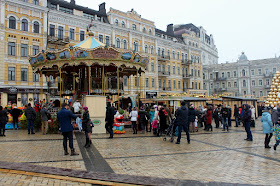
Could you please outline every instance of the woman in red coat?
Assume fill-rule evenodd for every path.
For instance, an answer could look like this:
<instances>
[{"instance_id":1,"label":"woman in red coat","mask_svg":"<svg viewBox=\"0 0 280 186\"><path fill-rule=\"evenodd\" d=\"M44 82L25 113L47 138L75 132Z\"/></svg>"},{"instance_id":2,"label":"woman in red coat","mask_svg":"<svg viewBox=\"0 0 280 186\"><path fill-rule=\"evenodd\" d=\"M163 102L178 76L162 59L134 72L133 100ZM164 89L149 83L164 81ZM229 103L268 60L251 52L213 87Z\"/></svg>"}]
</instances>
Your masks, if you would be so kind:
<instances>
[{"instance_id":1,"label":"woman in red coat","mask_svg":"<svg viewBox=\"0 0 280 186\"><path fill-rule=\"evenodd\" d=\"M208 107L206 115L206 126L207 126L206 130L209 131L210 127L212 132L213 131L211 123L212 123L212 111L211 107Z\"/></svg>"}]
</instances>

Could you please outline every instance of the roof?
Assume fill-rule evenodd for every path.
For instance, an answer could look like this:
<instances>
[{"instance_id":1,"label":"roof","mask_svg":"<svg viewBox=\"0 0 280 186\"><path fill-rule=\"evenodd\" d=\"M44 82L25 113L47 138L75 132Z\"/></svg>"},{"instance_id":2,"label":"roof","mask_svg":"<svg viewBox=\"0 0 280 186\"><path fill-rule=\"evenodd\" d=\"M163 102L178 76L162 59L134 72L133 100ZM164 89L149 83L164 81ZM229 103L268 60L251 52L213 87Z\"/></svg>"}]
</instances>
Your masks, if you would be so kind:
<instances>
[{"instance_id":1,"label":"roof","mask_svg":"<svg viewBox=\"0 0 280 186\"><path fill-rule=\"evenodd\" d=\"M155 32L169 36L174 37L175 37L174 34L171 34L167 32L156 28L155 31Z\"/></svg>"},{"instance_id":2,"label":"roof","mask_svg":"<svg viewBox=\"0 0 280 186\"><path fill-rule=\"evenodd\" d=\"M191 97L183 97L181 98L185 101L207 101L207 99L205 98Z\"/></svg>"},{"instance_id":3,"label":"roof","mask_svg":"<svg viewBox=\"0 0 280 186\"><path fill-rule=\"evenodd\" d=\"M257 99L253 98L238 97L229 96L222 96L223 100L224 98L227 99L233 99L243 101L257 101Z\"/></svg>"},{"instance_id":4,"label":"roof","mask_svg":"<svg viewBox=\"0 0 280 186\"><path fill-rule=\"evenodd\" d=\"M162 97L164 98L158 98L153 100L156 101L183 101L183 99L179 97L167 97L169 98Z\"/></svg>"},{"instance_id":5,"label":"roof","mask_svg":"<svg viewBox=\"0 0 280 186\"><path fill-rule=\"evenodd\" d=\"M195 33L200 35L200 29L193 24L191 23L187 24L179 25L178 27L174 28L174 31L177 31L183 29L187 29L191 31L195 32Z\"/></svg>"},{"instance_id":6,"label":"roof","mask_svg":"<svg viewBox=\"0 0 280 186\"><path fill-rule=\"evenodd\" d=\"M101 41L96 40L92 35L91 37L89 37L85 40L75 45L74 47L78 47L86 49L93 49L101 46L105 46L105 44L100 42Z\"/></svg>"}]
</instances>

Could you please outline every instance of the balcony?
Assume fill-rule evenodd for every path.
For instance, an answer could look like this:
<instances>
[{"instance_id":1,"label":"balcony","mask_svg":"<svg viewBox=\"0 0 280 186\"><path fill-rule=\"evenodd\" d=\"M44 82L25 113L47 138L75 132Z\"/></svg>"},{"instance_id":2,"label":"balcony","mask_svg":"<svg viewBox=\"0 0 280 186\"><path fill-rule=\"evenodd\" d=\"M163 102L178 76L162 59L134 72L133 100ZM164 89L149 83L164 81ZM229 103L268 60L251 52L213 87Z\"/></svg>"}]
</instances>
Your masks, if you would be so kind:
<instances>
[{"instance_id":1,"label":"balcony","mask_svg":"<svg viewBox=\"0 0 280 186\"><path fill-rule=\"evenodd\" d=\"M190 78L194 76L191 74L183 74L182 77L185 78Z\"/></svg>"},{"instance_id":2,"label":"balcony","mask_svg":"<svg viewBox=\"0 0 280 186\"><path fill-rule=\"evenodd\" d=\"M168 56L160 55L159 57L158 55L158 60L165 61L166 61L170 60L170 56Z\"/></svg>"},{"instance_id":3,"label":"balcony","mask_svg":"<svg viewBox=\"0 0 280 186\"><path fill-rule=\"evenodd\" d=\"M48 41L48 43L52 44L65 45L69 43L70 41L69 42L69 37L58 38L58 37L48 35L48 39L47 37Z\"/></svg>"},{"instance_id":4,"label":"balcony","mask_svg":"<svg viewBox=\"0 0 280 186\"><path fill-rule=\"evenodd\" d=\"M181 60L182 65L191 65L192 64L192 60Z\"/></svg>"},{"instance_id":5,"label":"balcony","mask_svg":"<svg viewBox=\"0 0 280 186\"><path fill-rule=\"evenodd\" d=\"M158 72L158 76L162 76L165 77L170 75L170 72L160 72L162 71Z\"/></svg>"},{"instance_id":6,"label":"balcony","mask_svg":"<svg viewBox=\"0 0 280 186\"><path fill-rule=\"evenodd\" d=\"M273 73L264 73L264 75L263 73L264 77L269 78L273 78L274 74L273 76Z\"/></svg>"},{"instance_id":7,"label":"balcony","mask_svg":"<svg viewBox=\"0 0 280 186\"><path fill-rule=\"evenodd\" d=\"M265 90L266 89L270 89L271 87L271 85L264 85Z\"/></svg>"},{"instance_id":8,"label":"balcony","mask_svg":"<svg viewBox=\"0 0 280 186\"><path fill-rule=\"evenodd\" d=\"M213 80L218 81L226 81L228 79L224 77L218 77Z\"/></svg>"}]
</instances>

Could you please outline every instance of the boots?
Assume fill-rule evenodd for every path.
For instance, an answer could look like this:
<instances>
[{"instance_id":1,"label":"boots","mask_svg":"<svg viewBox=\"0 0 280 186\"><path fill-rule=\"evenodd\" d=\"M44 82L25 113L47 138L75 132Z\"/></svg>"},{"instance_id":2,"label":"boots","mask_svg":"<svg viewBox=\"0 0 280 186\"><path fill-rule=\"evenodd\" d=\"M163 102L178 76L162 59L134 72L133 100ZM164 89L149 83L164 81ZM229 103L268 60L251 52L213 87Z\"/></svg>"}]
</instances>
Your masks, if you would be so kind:
<instances>
[{"instance_id":1,"label":"boots","mask_svg":"<svg viewBox=\"0 0 280 186\"><path fill-rule=\"evenodd\" d=\"M91 147L90 146L90 142L88 138L86 138L86 143L84 147L87 148Z\"/></svg>"},{"instance_id":2,"label":"boots","mask_svg":"<svg viewBox=\"0 0 280 186\"><path fill-rule=\"evenodd\" d=\"M276 151L277 145L275 143L274 148L275 152Z\"/></svg>"},{"instance_id":3,"label":"boots","mask_svg":"<svg viewBox=\"0 0 280 186\"><path fill-rule=\"evenodd\" d=\"M67 148L65 149L64 150L64 155L69 155Z\"/></svg>"},{"instance_id":4,"label":"boots","mask_svg":"<svg viewBox=\"0 0 280 186\"><path fill-rule=\"evenodd\" d=\"M71 150L71 156L79 155L80 154L76 153L74 148L72 149Z\"/></svg>"}]
</instances>

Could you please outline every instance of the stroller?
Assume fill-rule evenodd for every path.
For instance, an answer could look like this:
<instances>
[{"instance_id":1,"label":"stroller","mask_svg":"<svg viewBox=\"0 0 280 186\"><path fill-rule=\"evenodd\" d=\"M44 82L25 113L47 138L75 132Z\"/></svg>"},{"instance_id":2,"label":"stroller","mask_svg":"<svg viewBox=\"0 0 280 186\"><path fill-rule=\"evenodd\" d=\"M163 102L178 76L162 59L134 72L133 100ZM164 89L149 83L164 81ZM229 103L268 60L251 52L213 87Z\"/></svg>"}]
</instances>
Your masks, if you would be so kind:
<instances>
[{"instance_id":1,"label":"stroller","mask_svg":"<svg viewBox=\"0 0 280 186\"><path fill-rule=\"evenodd\" d=\"M167 137L170 136L170 142L173 142L174 141L175 133L175 123L176 119L174 119L176 118L172 119L168 128L167 127L167 131L163 139L163 141L166 141Z\"/></svg>"}]
</instances>

